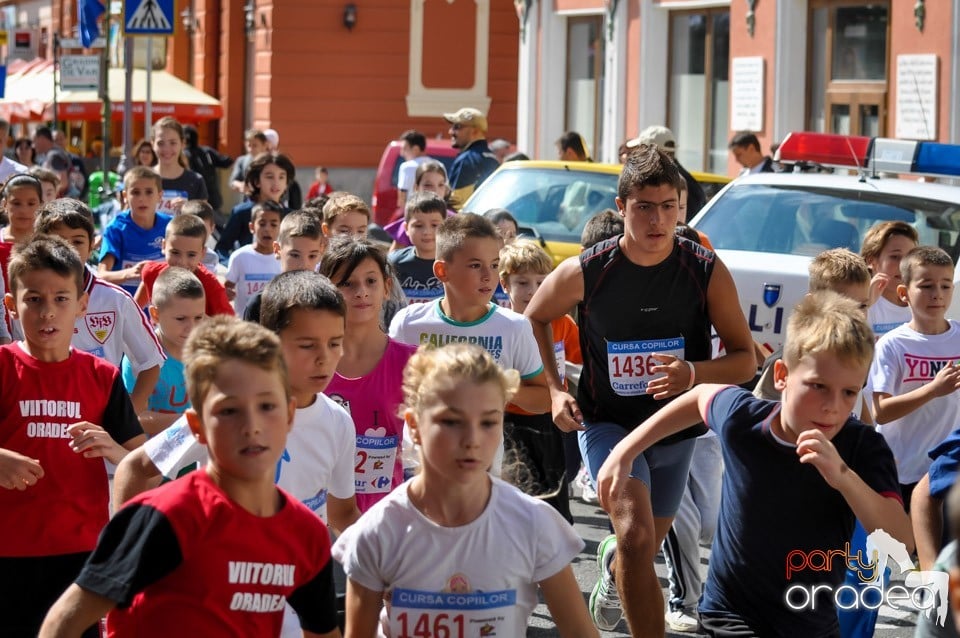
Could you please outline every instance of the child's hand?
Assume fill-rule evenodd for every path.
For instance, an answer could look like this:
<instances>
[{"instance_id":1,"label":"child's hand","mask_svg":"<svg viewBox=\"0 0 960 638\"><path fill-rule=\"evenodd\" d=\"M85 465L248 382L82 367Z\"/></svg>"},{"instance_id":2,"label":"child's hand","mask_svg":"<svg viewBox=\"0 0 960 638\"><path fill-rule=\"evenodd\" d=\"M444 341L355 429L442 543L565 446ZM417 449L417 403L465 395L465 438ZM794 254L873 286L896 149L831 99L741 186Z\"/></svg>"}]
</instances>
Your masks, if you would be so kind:
<instances>
[{"instance_id":1,"label":"child's hand","mask_svg":"<svg viewBox=\"0 0 960 638\"><path fill-rule=\"evenodd\" d=\"M115 464L119 463L127 453L127 450L114 441L110 435L100 426L86 421L80 421L68 427L67 431L73 438L69 445L75 452L83 454L84 458L104 458Z\"/></svg>"},{"instance_id":2,"label":"child's hand","mask_svg":"<svg viewBox=\"0 0 960 638\"><path fill-rule=\"evenodd\" d=\"M685 361L671 355L655 353L649 356L662 364L649 367L649 371L655 373L663 373L664 375L649 382L646 390L647 394L652 394L654 399L665 399L681 393L689 388L691 377L691 370Z\"/></svg>"},{"instance_id":3,"label":"child's hand","mask_svg":"<svg viewBox=\"0 0 960 638\"><path fill-rule=\"evenodd\" d=\"M44 472L38 460L29 458L14 451L0 448L0 487L7 489L15 489L23 491L36 484L38 480L44 476Z\"/></svg>"},{"instance_id":4,"label":"child's hand","mask_svg":"<svg viewBox=\"0 0 960 638\"><path fill-rule=\"evenodd\" d=\"M599 502L602 508L609 513L613 505L614 500L618 498L627 484L632 469L633 459L625 458L615 447L606 459L596 477L596 489Z\"/></svg>"},{"instance_id":5,"label":"child's hand","mask_svg":"<svg viewBox=\"0 0 960 638\"><path fill-rule=\"evenodd\" d=\"M940 397L948 395L956 390L960 387L960 365L955 363L951 363L942 368L928 385L933 397Z\"/></svg>"},{"instance_id":6,"label":"child's hand","mask_svg":"<svg viewBox=\"0 0 960 638\"><path fill-rule=\"evenodd\" d=\"M847 472L848 468L833 445L820 430L807 430L800 433L797 438L797 446L796 451L801 463L812 464L819 472L831 487L838 490L843 474Z\"/></svg>"},{"instance_id":7,"label":"child's hand","mask_svg":"<svg viewBox=\"0 0 960 638\"><path fill-rule=\"evenodd\" d=\"M583 417L578 405L575 400L569 393L562 391L551 392L551 409L554 423L562 432L570 432L580 430L585 430L582 424Z\"/></svg>"},{"instance_id":8,"label":"child's hand","mask_svg":"<svg viewBox=\"0 0 960 638\"><path fill-rule=\"evenodd\" d=\"M124 279L140 279L143 266L149 262L145 261L141 261L131 266L124 270Z\"/></svg>"},{"instance_id":9,"label":"child's hand","mask_svg":"<svg viewBox=\"0 0 960 638\"><path fill-rule=\"evenodd\" d=\"M187 199L183 197L175 197L167 202L167 205L170 209L169 213L173 216L179 215L182 207L187 201Z\"/></svg>"},{"instance_id":10,"label":"child's hand","mask_svg":"<svg viewBox=\"0 0 960 638\"><path fill-rule=\"evenodd\" d=\"M884 273L879 273L874 274L870 282L868 301L868 305L871 306L875 304L881 296L884 291L891 282L890 276Z\"/></svg>"}]
</instances>

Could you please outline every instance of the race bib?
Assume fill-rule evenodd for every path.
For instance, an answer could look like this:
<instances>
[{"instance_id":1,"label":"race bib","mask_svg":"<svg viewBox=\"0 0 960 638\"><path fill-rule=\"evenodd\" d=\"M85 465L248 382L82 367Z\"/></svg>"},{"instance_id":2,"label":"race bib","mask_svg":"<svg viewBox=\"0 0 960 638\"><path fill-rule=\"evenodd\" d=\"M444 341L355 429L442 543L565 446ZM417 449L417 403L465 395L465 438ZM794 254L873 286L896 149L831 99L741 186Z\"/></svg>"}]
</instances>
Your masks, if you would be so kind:
<instances>
[{"instance_id":1,"label":"race bib","mask_svg":"<svg viewBox=\"0 0 960 638\"><path fill-rule=\"evenodd\" d=\"M651 380L663 375L650 370L660 363L650 355L657 354L672 355L680 359L684 359L684 337L676 337L655 340L607 342L608 374L611 387L617 395L626 397L644 395Z\"/></svg>"},{"instance_id":2,"label":"race bib","mask_svg":"<svg viewBox=\"0 0 960 638\"><path fill-rule=\"evenodd\" d=\"M559 377L562 385L565 381L565 347L563 341L554 342L555 357L558 369Z\"/></svg>"},{"instance_id":3,"label":"race bib","mask_svg":"<svg viewBox=\"0 0 960 638\"><path fill-rule=\"evenodd\" d=\"M173 216L177 213L174 209L173 202L178 199L188 199L188 192L179 190L162 190L162 196L161 203L157 211L163 213Z\"/></svg>"},{"instance_id":4,"label":"race bib","mask_svg":"<svg viewBox=\"0 0 960 638\"><path fill-rule=\"evenodd\" d=\"M367 494L386 493L391 491L397 450L399 445L399 437L395 435L383 437L359 435L356 438L357 453L355 467L355 490L357 494Z\"/></svg>"},{"instance_id":5,"label":"race bib","mask_svg":"<svg viewBox=\"0 0 960 638\"><path fill-rule=\"evenodd\" d=\"M431 592L405 589L394 589L391 596L390 619L391 634L396 638L465 638L479 636L510 636L514 630L516 609L516 590L488 592L456 593Z\"/></svg>"},{"instance_id":6,"label":"race bib","mask_svg":"<svg viewBox=\"0 0 960 638\"><path fill-rule=\"evenodd\" d=\"M251 297L261 292L265 287L276 275L269 273L249 273L244 275L243 280L243 289L246 296Z\"/></svg>"}]
</instances>

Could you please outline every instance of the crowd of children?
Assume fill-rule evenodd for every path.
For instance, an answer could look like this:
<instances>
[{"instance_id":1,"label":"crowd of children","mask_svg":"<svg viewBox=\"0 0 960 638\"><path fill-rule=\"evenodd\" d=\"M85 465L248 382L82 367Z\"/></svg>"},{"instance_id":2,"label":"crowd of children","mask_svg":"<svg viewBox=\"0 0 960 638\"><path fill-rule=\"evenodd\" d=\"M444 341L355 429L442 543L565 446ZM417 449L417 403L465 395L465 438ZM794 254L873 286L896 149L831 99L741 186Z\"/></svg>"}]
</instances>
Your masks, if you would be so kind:
<instances>
[{"instance_id":1,"label":"crowd of children","mask_svg":"<svg viewBox=\"0 0 960 638\"><path fill-rule=\"evenodd\" d=\"M410 636L523 635L540 592L562 637L596 636L625 620L633 636L663 636L664 627L719 636L869 636L876 616L845 618L829 596L798 612L783 602L788 587L842 584L848 562L790 574L790 552L858 548L866 534L882 530L931 570L949 538L942 509L960 457L960 326L947 318L955 265L943 250L918 245L916 230L901 222L880 223L866 235L862 257L841 249L824 252L811 263L810 294L791 315L783 350L768 359L755 395L738 387L756 371L757 359L732 278L705 238L684 226L686 187L673 161L655 147L640 145L626 160L618 187L617 210L600 213L584 227L583 252L556 267L540 243L517 237L517 222L506 210L450 213L442 164L418 162L391 250L366 237L371 209L356 195L319 188L317 197L293 212L282 204L294 172L289 158L270 150L249 158L243 180L249 196L220 230L196 180L182 162L183 128L166 117L153 130L157 167L133 166L122 177L126 206L98 236L90 208L75 199L46 200L40 176L11 176L0 194L7 225L0 229L4 297L0 352L0 570L20 577L0 579L0 635L99 636L140 636L197 635ZM600 579L584 602L570 564L585 545L575 532L568 498L582 462L614 530L596 550ZM653 561L661 543L670 568L671 597L665 609ZM699 545L714 538L706 582L699 571ZM568 393L567 364L583 365L576 399ZM725 344L722 356L712 356L711 329Z\"/></svg>"}]
</instances>

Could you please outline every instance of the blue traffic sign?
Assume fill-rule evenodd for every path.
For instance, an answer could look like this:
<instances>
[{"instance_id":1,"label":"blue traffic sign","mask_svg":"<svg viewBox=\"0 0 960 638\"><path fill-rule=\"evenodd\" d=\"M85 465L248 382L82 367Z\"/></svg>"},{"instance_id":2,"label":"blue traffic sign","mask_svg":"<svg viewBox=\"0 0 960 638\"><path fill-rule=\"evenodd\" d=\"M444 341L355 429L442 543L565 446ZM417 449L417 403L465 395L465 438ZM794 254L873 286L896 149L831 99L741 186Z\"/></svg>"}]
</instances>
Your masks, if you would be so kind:
<instances>
[{"instance_id":1,"label":"blue traffic sign","mask_svg":"<svg viewBox=\"0 0 960 638\"><path fill-rule=\"evenodd\" d=\"M145 35L158 36L174 34L174 26L175 0L124 0L122 21L126 35Z\"/></svg>"}]
</instances>

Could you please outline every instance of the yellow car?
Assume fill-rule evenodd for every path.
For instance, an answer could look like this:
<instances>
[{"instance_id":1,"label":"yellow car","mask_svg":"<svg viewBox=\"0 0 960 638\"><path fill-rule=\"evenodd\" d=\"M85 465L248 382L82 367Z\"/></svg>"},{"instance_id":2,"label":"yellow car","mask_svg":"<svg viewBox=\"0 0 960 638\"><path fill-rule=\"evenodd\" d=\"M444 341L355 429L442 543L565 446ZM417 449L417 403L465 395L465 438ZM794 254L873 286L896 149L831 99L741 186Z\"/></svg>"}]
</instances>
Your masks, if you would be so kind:
<instances>
[{"instance_id":1,"label":"yellow car","mask_svg":"<svg viewBox=\"0 0 960 638\"><path fill-rule=\"evenodd\" d=\"M461 210L482 214L491 209L504 207L518 220L522 234L533 235L540 239L556 264L580 252L580 238L586 222L596 214L608 208L616 209L615 201L621 165L585 162L543 161L515 161L505 163L479 187L466 202ZM703 187L708 200L732 179L726 176L693 172L693 176Z\"/></svg>"}]
</instances>

